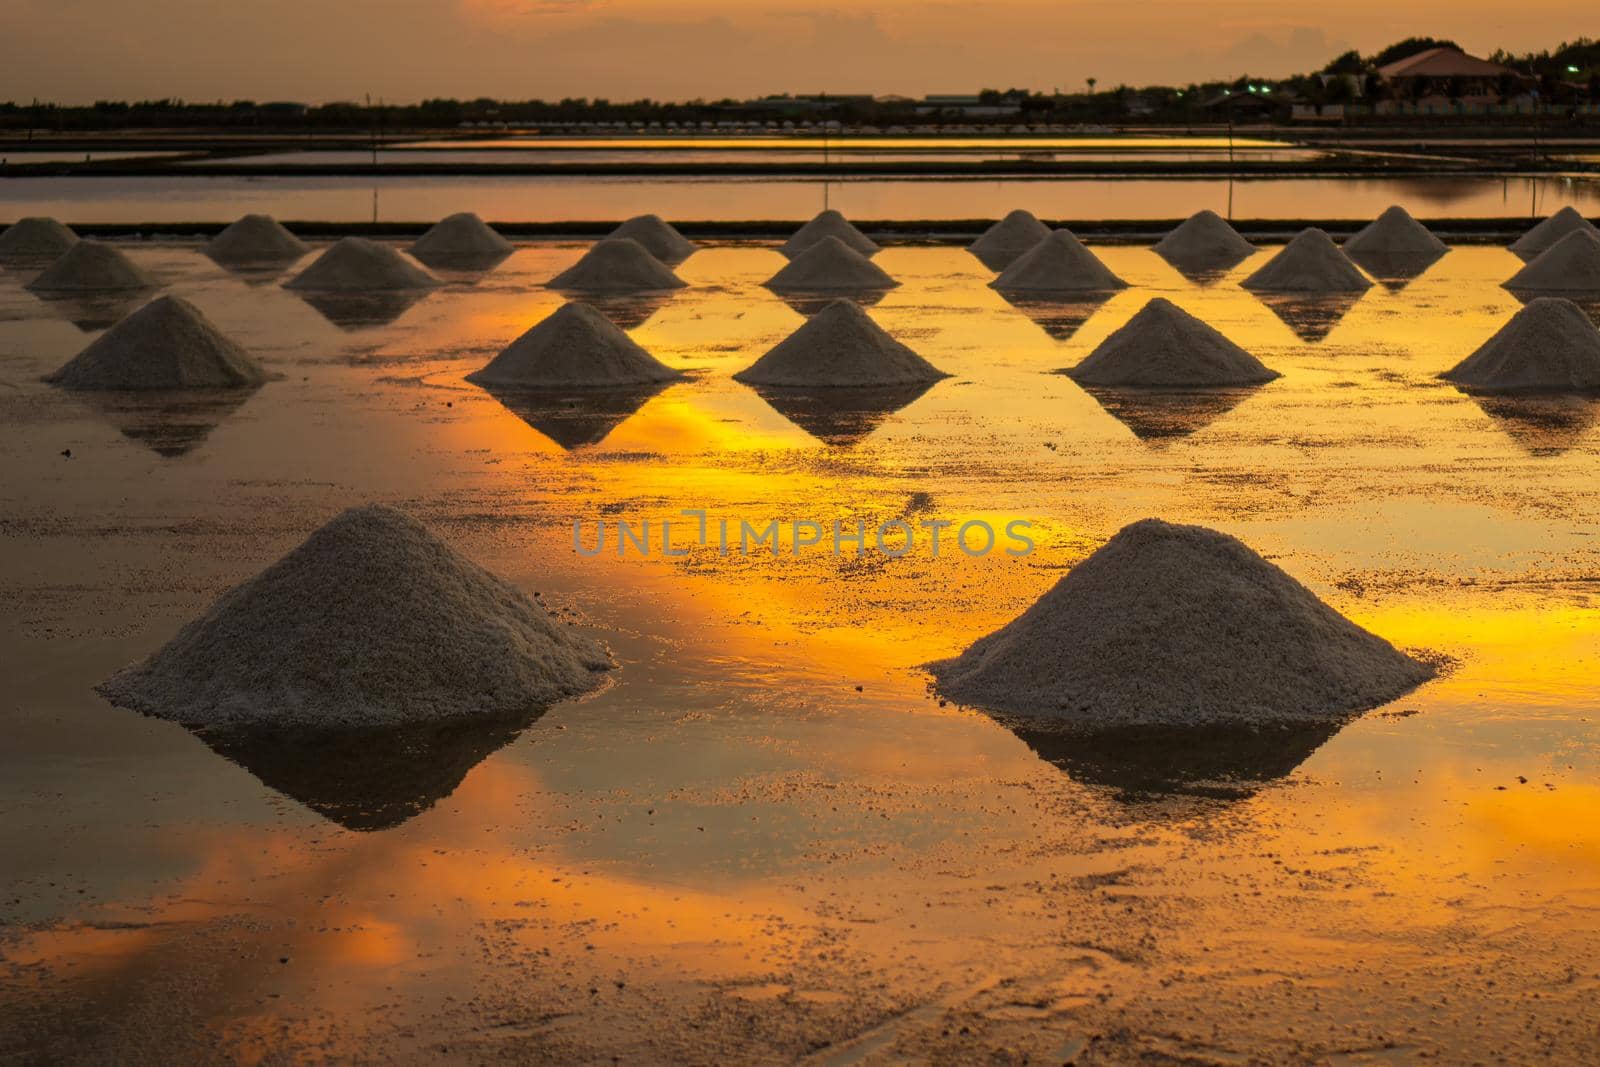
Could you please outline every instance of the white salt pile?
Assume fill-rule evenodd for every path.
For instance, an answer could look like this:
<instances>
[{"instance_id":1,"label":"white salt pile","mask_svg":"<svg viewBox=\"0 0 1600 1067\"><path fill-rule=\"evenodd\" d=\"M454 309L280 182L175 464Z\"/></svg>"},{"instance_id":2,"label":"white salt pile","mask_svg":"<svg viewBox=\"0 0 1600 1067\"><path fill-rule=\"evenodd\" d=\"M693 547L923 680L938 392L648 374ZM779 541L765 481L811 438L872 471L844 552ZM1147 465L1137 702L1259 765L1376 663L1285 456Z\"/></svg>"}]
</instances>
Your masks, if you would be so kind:
<instances>
[{"instance_id":1,"label":"white salt pile","mask_svg":"<svg viewBox=\"0 0 1600 1067\"><path fill-rule=\"evenodd\" d=\"M546 609L454 550L419 522L392 507L370 506L345 511L264 572L232 589L152 656L104 681L98 691L115 704L187 724L289 724L346 727L387 725L524 712L594 689L613 664L605 648L553 618Z\"/></svg>"},{"instance_id":2,"label":"white salt pile","mask_svg":"<svg viewBox=\"0 0 1600 1067\"><path fill-rule=\"evenodd\" d=\"M812 292L869 290L894 288L900 284L880 267L836 237L827 236L789 261L765 286L777 292Z\"/></svg>"},{"instance_id":3,"label":"white salt pile","mask_svg":"<svg viewBox=\"0 0 1600 1067\"><path fill-rule=\"evenodd\" d=\"M1154 245L1153 250L1173 265L1190 270L1225 269L1241 262L1255 252L1255 247L1214 211L1206 209L1193 214Z\"/></svg>"},{"instance_id":4,"label":"white salt pile","mask_svg":"<svg viewBox=\"0 0 1600 1067\"><path fill-rule=\"evenodd\" d=\"M480 261L503 258L513 251L511 243L489 226L476 213L462 212L448 216L427 230L410 248L412 256L425 263L449 263L453 261Z\"/></svg>"},{"instance_id":5,"label":"white salt pile","mask_svg":"<svg viewBox=\"0 0 1600 1067\"><path fill-rule=\"evenodd\" d=\"M750 385L786 387L862 388L909 385L934 381L948 376L886 333L856 303L843 299L834 301L745 370L734 375L735 379Z\"/></svg>"},{"instance_id":6,"label":"white salt pile","mask_svg":"<svg viewBox=\"0 0 1600 1067\"><path fill-rule=\"evenodd\" d=\"M1003 219L992 226L969 247L969 251L990 269L1002 271L1051 234L1050 229L1029 211L1019 209L1011 212Z\"/></svg>"},{"instance_id":7,"label":"white salt pile","mask_svg":"<svg viewBox=\"0 0 1600 1067\"><path fill-rule=\"evenodd\" d=\"M561 388L594 389L618 388L671 381L683 375L658 361L601 313L586 304L570 302L520 336L483 368L467 376L467 380L484 387L531 390Z\"/></svg>"},{"instance_id":8,"label":"white salt pile","mask_svg":"<svg viewBox=\"0 0 1600 1067\"><path fill-rule=\"evenodd\" d=\"M941 694L965 704L1069 726L1096 728L1138 724L1266 723L1293 720L1337 721L1394 699L1431 677L1434 671L1341 616L1294 579L1237 540L1214 530L1147 519L1130 525L1076 567L1017 619L978 641L959 656L929 665Z\"/></svg>"},{"instance_id":9,"label":"white salt pile","mask_svg":"<svg viewBox=\"0 0 1600 1067\"><path fill-rule=\"evenodd\" d=\"M139 290L156 287L156 282L114 246L93 240L79 240L25 287L32 291L71 293Z\"/></svg>"},{"instance_id":10,"label":"white salt pile","mask_svg":"<svg viewBox=\"0 0 1600 1067\"><path fill-rule=\"evenodd\" d=\"M1176 387L1228 387L1258 384L1281 377L1212 327L1163 298L1154 298L1126 324L1106 338L1087 358L1065 373L1081 384L1091 386L1147 388Z\"/></svg>"},{"instance_id":11,"label":"white salt pile","mask_svg":"<svg viewBox=\"0 0 1600 1067\"><path fill-rule=\"evenodd\" d=\"M830 209L822 212L796 232L778 251L791 260L827 236L836 237L864 256L870 257L880 251L880 247L848 221L840 212Z\"/></svg>"},{"instance_id":12,"label":"white salt pile","mask_svg":"<svg viewBox=\"0 0 1600 1067\"><path fill-rule=\"evenodd\" d=\"M205 254L218 263L229 266L280 265L294 261L309 252L309 246L270 216L262 214L247 214L218 233L204 247Z\"/></svg>"},{"instance_id":13,"label":"white salt pile","mask_svg":"<svg viewBox=\"0 0 1600 1067\"><path fill-rule=\"evenodd\" d=\"M1301 232L1283 249L1258 270L1240 283L1243 288L1253 290L1287 292L1346 292L1365 291L1373 284L1333 242L1325 232L1316 228L1307 228Z\"/></svg>"},{"instance_id":14,"label":"white salt pile","mask_svg":"<svg viewBox=\"0 0 1600 1067\"><path fill-rule=\"evenodd\" d=\"M688 240L675 228L657 215L648 214L629 219L617 227L608 237L612 239L630 239L638 242L657 259L670 266L675 266L687 259L697 250L697 246Z\"/></svg>"},{"instance_id":15,"label":"white salt pile","mask_svg":"<svg viewBox=\"0 0 1600 1067\"><path fill-rule=\"evenodd\" d=\"M548 282L548 288L598 292L626 292L677 289L686 285L669 267L652 255L636 240L607 238L593 245L577 263Z\"/></svg>"},{"instance_id":16,"label":"white salt pile","mask_svg":"<svg viewBox=\"0 0 1600 1067\"><path fill-rule=\"evenodd\" d=\"M1069 231L1062 229L1054 232L1012 263L990 284L992 288L1017 292L1048 292L1103 291L1127 288L1127 284L1110 270Z\"/></svg>"},{"instance_id":17,"label":"white salt pile","mask_svg":"<svg viewBox=\"0 0 1600 1067\"><path fill-rule=\"evenodd\" d=\"M1386 209L1379 217L1345 241L1342 247L1347 256L1355 257L1366 255L1439 255L1449 251L1448 246L1399 205L1393 205Z\"/></svg>"},{"instance_id":18,"label":"white salt pile","mask_svg":"<svg viewBox=\"0 0 1600 1067\"><path fill-rule=\"evenodd\" d=\"M1544 297L1532 300L1478 350L1440 377L1475 392L1578 392L1600 390L1600 332L1579 306L1562 298Z\"/></svg>"},{"instance_id":19,"label":"white salt pile","mask_svg":"<svg viewBox=\"0 0 1600 1067\"><path fill-rule=\"evenodd\" d=\"M1504 284L1505 289L1560 292L1600 292L1600 232L1589 230L1575 230L1561 239L1526 265Z\"/></svg>"},{"instance_id":20,"label":"white salt pile","mask_svg":"<svg viewBox=\"0 0 1600 1067\"><path fill-rule=\"evenodd\" d=\"M271 377L249 353L219 331L193 304L174 295L155 299L116 324L45 381L73 390L182 390L254 388Z\"/></svg>"},{"instance_id":21,"label":"white salt pile","mask_svg":"<svg viewBox=\"0 0 1600 1067\"><path fill-rule=\"evenodd\" d=\"M53 218L43 217L27 217L19 220L0 233L0 262L36 262L54 260L60 257L78 241L77 235L69 228Z\"/></svg>"},{"instance_id":22,"label":"white salt pile","mask_svg":"<svg viewBox=\"0 0 1600 1067\"><path fill-rule=\"evenodd\" d=\"M426 271L407 260L392 246L360 237L343 237L285 285L292 289L334 292L389 291L432 288L442 284Z\"/></svg>"},{"instance_id":23,"label":"white salt pile","mask_svg":"<svg viewBox=\"0 0 1600 1067\"><path fill-rule=\"evenodd\" d=\"M1573 207L1567 206L1538 224L1508 247L1511 251L1526 261L1536 257L1573 232L1584 231L1594 233L1600 232Z\"/></svg>"}]
</instances>

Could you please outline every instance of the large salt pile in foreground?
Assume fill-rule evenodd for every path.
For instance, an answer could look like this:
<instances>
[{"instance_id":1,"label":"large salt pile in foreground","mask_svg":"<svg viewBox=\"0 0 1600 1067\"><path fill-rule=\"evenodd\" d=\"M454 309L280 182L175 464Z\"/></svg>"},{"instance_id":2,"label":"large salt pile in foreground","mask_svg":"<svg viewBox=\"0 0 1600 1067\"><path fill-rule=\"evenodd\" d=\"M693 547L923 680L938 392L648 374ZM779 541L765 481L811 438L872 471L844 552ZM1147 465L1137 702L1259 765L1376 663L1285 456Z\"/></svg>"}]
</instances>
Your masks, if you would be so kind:
<instances>
[{"instance_id":1,"label":"large salt pile in foreground","mask_svg":"<svg viewBox=\"0 0 1600 1067\"><path fill-rule=\"evenodd\" d=\"M1163 298L1154 298L1127 323L1105 339L1087 358L1065 373L1085 386L1148 388L1175 387L1229 387L1259 384L1281 376L1210 326Z\"/></svg>"},{"instance_id":2,"label":"large salt pile in foreground","mask_svg":"<svg viewBox=\"0 0 1600 1067\"><path fill-rule=\"evenodd\" d=\"M992 288L1011 291L1046 292L1103 291L1127 288L1127 284L1108 268L1068 230L1056 231L1014 262L990 284Z\"/></svg>"},{"instance_id":3,"label":"large salt pile in foreground","mask_svg":"<svg viewBox=\"0 0 1600 1067\"><path fill-rule=\"evenodd\" d=\"M26 217L9 226L0 235L0 262L37 262L57 259L78 241L77 235L69 228L53 218L43 217Z\"/></svg>"},{"instance_id":4,"label":"large salt pile in foreground","mask_svg":"<svg viewBox=\"0 0 1600 1067\"><path fill-rule=\"evenodd\" d=\"M1019 209L1011 212L1003 219L992 226L969 247L969 251L988 267L998 271L1003 270L1051 234L1050 229L1029 211Z\"/></svg>"},{"instance_id":5,"label":"large salt pile in foreground","mask_svg":"<svg viewBox=\"0 0 1600 1067\"><path fill-rule=\"evenodd\" d=\"M1292 720L1337 721L1402 696L1435 672L1339 615L1293 578L1232 537L1212 530L1149 519L1131 524L1067 574L1017 619L978 641L959 656L929 665L941 694L964 704L1084 728L1139 724L1263 723Z\"/></svg>"},{"instance_id":6,"label":"large salt pile in foreground","mask_svg":"<svg viewBox=\"0 0 1600 1067\"><path fill-rule=\"evenodd\" d=\"M226 266L283 265L298 259L309 251L309 246L271 217L264 214L247 214L218 233L202 249L213 260Z\"/></svg>"},{"instance_id":7,"label":"large salt pile in foreground","mask_svg":"<svg viewBox=\"0 0 1600 1067\"><path fill-rule=\"evenodd\" d=\"M360 237L343 237L285 285L288 289L355 292L368 291L390 291L432 288L442 284L426 271L408 261L392 246Z\"/></svg>"},{"instance_id":8,"label":"large salt pile in foreground","mask_svg":"<svg viewBox=\"0 0 1600 1067\"><path fill-rule=\"evenodd\" d=\"M626 220L607 236L611 239L630 239L639 243L658 260L670 266L675 266L687 259L697 250L697 246L686 238L675 228L657 215L649 214Z\"/></svg>"},{"instance_id":9,"label":"large salt pile in foreground","mask_svg":"<svg viewBox=\"0 0 1600 1067\"><path fill-rule=\"evenodd\" d=\"M778 251L791 260L827 236L836 237L864 256L871 257L881 250L879 246L868 238L839 212L831 209L822 212L796 232Z\"/></svg>"},{"instance_id":10,"label":"large salt pile in foreground","mask_svg":"<svg viewBox=\"0 0 1600 1067\"><path fill-rule=\"evenodd\" d=\"M775 291L816 292L885 289L896 287L900 284L880 267L836 237L828 236L819 241L787 263L765 286Z\"/></svg>"},{"instance_id":11,"label":"large salt pile in foreground","mask_svg":"<svg viewBox=\"0 0 1600 1067\"><path fill-rule=\"evenodd\" d=\"M1152 249L1175 267L1192 270L1224 270L1241 262L1255 252L1255 246L1238 233L1229 223L1214 211L1207 209L1197 212L1167 234Z\"/></svg>"},{"instance_id":12,"label":"large salt pile in foreground","mask_svg":"<svg viewBox=\"0 0 1600 1067\"><path fill-rule=\"evenodd\" d=\"M175 296L164 296L144 306L109 329L45 381L73 390L178 390L254 388L271 377L245 350L221 333L191 302Z\"/></svg>"},{"instance_id":13,"label":"large salt pile in foreground","mask_svg":"<svg viewBox=\"0 0 1600 1067\"><path fill-rule=\"evenodd\" d=\"M410 248L411 255L425 263L437 263L443 265L460 261L479 262L503 258L513 251L511 243L490 227L474 212L461 212L449 216L432 226Z\"/></svg>"},{"instance_id":14,"label":"large salt pile in foreground","mask_svg":"<svg viewBox=\"0 0 1600 1067\"><path fill-rule=\"evenodd\" d=\"M612 664L604 647L553 618L545 608L456 552L418 521L390 507L370 506L345 511L264 572L231 590L151 657L114 675L98 688L109 701L143 712L189 724L289 723L325 726L372 726L524 712L595 688Z\"/></svg>"},{"instance_id":15,"label":"large salt pile in foreground","mask_svg":"<svg viewBox=\"0 0 1600 1067\"><path fill-rule=\"evenodd\" d=\"M745 370L734 375L735 379L750 385L784 387L863 388L910 385L935 381L948 376L886 333L855 303L843 299L834 301Z\"/></svg>"},{"instance_id":16,"label":"large salt pile in foreground","mask_svg":"<svg viewBox=\"0 0 1600 1067\"><path fill-rule=\"evenodd\" d=\"M1373 284L1333 242L1325 232L1316 228L1307 228L1301 232L1275 256L1240 284L1244 289L1286 292L1348 292L1365 291Z\"/></svg>"},{"instance_id":17,"label":"large salt pile in foreground","mask_svg":"<svg viewBox=\"0 0 1600 1067\"><path fill-rule=\"evenodd\" d=\"M92 240L79 240L25 287L31 290L49 293L67 293L127 291L157 287L155 281L113 246Z\"/></svg>"},{"instance_id":18,"label":"large salt pile in foreground","mask_svg":"<svg viewBox=\"0 0 1600 1067\"><path fill-rule=\"evenodd\" d=\"M1526 265L1504 284L1504 288L1553 292L1600 292L1600 233L1589 230L1577 230L1570 233Z\"/></svg>"},{"instance_id":19,"label":"large salt pile in foreground","mask_svg":"<svg viewBox=\"0 0 1600 1067\"><path fill-rule=\"evenodd\" d=\"M669 267L652 255L636 240L607 238L593 245L577 263L548 282L548 288L598 292L626 292L677 289L686 285Z\"/></svg>"},{"instance_id":20,"label":"large salt pile in foreground","mask_svg":"<svg viewBox=\"0 0 1600 1067\"><path fill-rule=\"evenodd\" d=\"M488 388L543 390L561 388L592 389L622 388L676 380L683 375L658 361L597 310L585 304L570 302L520 336L482 369L467 376L467 380Z\"/></svg>"},{"instance_id":21,"label":"large salt pile in foreground","mask_svg":"<svg viewBox=\"0 0 1600 1067\"><path fill-rule=\"evenodd\" d=\"M1447 245L1414 218L1402 206L1394 205L1385 210L1379 217L1345 241L1342 247L1346 255L1353 257L1364 255L1441 255L1449 250Z\"/></svg>"},{"instance_id":22,"label":"large salt pile in foreground","mask_svg":"<svg viewBox=\"0 0 1600 1067\"><path fill-rule=\"evenodd\" d=\"M1567 206L1538 224L1509 246L1510 251L1526 261L1533 259L1573 232L1580 231L1600 233L1584 216L1571 206Z\"/></svg>"},{"instance_id":23,"label":"large salt pile in foreground","mask_svg":"<svg viewBox=\"0 0 1600 1067\"><path fill-rule=\"evenodd\" d=\"M1562 298L1544 297L1532 300L1478 350L1440 377L1476 392L1575 392L1600 390L1600 332L1580 307Z\"/></svg>"}]
</instances>

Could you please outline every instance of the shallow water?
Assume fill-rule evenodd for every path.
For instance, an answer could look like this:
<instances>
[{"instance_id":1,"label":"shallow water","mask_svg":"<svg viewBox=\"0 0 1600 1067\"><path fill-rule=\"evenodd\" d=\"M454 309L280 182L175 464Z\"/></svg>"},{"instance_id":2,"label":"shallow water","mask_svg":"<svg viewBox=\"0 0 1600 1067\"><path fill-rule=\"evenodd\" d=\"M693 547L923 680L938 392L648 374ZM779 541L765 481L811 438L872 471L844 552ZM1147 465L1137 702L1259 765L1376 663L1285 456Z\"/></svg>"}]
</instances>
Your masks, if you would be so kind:
<instances>
[{"instance_id":1,"label":"shallow water","mask_svg":"<svg viewBox=\"0 0 1600 1067\"><path fill-rule=\"evenodd\" d=\"M1144 247L1099 250L1133 287L1092 308L1014 307L984 285L991 275L960 249L892 246L876 260L904 283L871 309L876 320L952 376L895 410L818 423L802 404L791 419L730 377L801 323L798 313L759 286L783 261L763 245L708 247L679 268L690 289L610 312L639 321L632 335L691 379L627 405L509 408L461 379L561 302L538 285L581 254L578 244L539 244L405 307L318 309L269 279L230 276L186 246L136 245L130 254L285 375L233 407L100 405L36 383L92 337L94 310L39 302L12 272L0 277L0 613L9 683L0 711L0 1055L16 1059L637 1062L1074 1060L1078 1062L1583 1062L1593 1050L1600 988L1600 694L1595 405L1484 405L1433 379L1492 333L1519 305L1498 283L1520 265L1500 248L1458 248L1402 289L1375 288L1348 307L1271 307L1236 286L1260 257L1205 286L1189 282ZM212 739L105 705L90 689L350 504L374 499L413 509L473 558L607 635L622 666L610 688L532 720L435 739L424 763L380 744L304 755ZM1450 674L1340 730L1219 739L1144 737L1061 747L929 698L918 664L953 652L1015 614L1121 525L1149 514L1235 533L1359 622L1403 645L1453 657ZM572 519L661 519L689 507L736 519L1031 518L1040 547L1031 557L723 557L698 547L685 559L574 555ZM1285 375L1257 391L1200 409L1099 401L1053 370L1072 365L1156 293L1189 308Z\"/></svg>"}]
</instances>

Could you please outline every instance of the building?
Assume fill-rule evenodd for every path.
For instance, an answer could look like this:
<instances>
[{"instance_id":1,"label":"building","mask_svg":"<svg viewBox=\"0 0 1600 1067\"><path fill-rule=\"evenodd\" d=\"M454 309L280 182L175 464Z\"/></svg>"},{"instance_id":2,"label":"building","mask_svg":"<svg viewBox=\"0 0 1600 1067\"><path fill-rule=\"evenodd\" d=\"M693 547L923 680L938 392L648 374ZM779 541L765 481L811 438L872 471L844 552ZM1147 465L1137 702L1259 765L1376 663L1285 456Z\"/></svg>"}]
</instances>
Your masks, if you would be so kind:
<instances>
[{"instance_id":1,"label":"building","mask_svg":"<svg viewBox=\"0 0 1600 1067\"><path fill-rule=\"evenodd\" d=\"M1501 104L1503 98L1520 92L1527 78L1508 67L1469 55L1452 47L1437 47L1413 54L1378 68L1375 74L1387 98L1374 108L1379 113L1411 113L1428 114L1471 113Z\"/></svg>"}]
</instances>

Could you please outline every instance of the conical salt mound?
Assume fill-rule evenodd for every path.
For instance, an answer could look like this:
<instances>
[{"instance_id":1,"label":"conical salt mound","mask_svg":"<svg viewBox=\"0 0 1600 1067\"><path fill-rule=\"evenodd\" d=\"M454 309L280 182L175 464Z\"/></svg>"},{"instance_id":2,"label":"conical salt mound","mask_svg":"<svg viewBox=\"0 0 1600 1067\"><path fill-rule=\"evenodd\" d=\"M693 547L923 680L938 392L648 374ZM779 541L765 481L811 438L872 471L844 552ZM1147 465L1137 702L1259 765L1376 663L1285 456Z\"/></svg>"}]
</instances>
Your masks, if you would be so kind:
<instances>
[{"instance_id":1,"label":"conical salt mound","mask_svg":"<svg viewBox=\"0 0 1600 1067\"><path fill-rule=\"evenodd\" d=\"M509 255L513 250L511 243L485 223L475 213L463 212L451 215L432 226L410 248L411 255L423 262L480 261Z\"/></svg>"},{"instance_id":2,"label":"conical salt mound","mask_svg":"<svg viewBox=\"0 0 1600 1067\"><path fill-rule=\"evenodd\" d=\"M193 304L179 297L167 296L154 300L117 323L45 381L73 390L170 390L249 389L268 381L269 375L245 350L221 333Z\"/></svg>"},{"instance_id":3,"label":"conical salt mound","mask_svg":"<svg viewBox=\"0 0 1600 1067\"><path fill-rule=\"evenodd\" d=\"M1130 525L1067 574L1017 619L978 641L959 656L929 665L941 693L953 700L999 712L1084 728L1145 724L1185 725L1340 720L1397 698L1430 677L1434 671L1341 616L1294 579L1237 540L1214 530L1147 519Z\"/></svg>"},{"instance_id":4,"label":"conical salt mound","mask_svg":"<svg viewBox=\"0 0 1600 1067\"><path fill-rule=\"evenodd\" d=\"M94 240L79 240L25 287L31 290L50 293L129 291L156 287L156 282L115 247Z\"/></svg>"},{"instance_id":5,"label":"conical salt mound","mask_svg":"<svg viewBox=\"0 0 1600 1067\"><path fill-rule=\"evenodd\" d=\"M1003 219L992 226L969 247L969 251L992 270L1003 270L1051 234L1050 229L1029 211L1019 209L1011 212Z\"/></svg>"},{"instance_id":6,"label":"conical salt mound","mask_svg":"<svg viewBox=\"0 0 1600 1067\"><path fill-rule=\"evenodd\" d=\"M214 261L227 266L242 266L287 264L309 252L309 246L271 217L263 214L247 214L216 234L204 247L203 251Z\"/></svg>"},{"instance_id":7,"label":"conical salt mound","mask_svg":"<svg viewBox=\"0 0 1600 1067\"><path fill-rule=\"evenodd\" d=\"M630 239L639 243L658 260L670 266L675 266L688 258L697 250L697 246L686 238L676 229L657 215L650 214L628 219L607 236L611 239Z\"/></svg>"},{"instance_id":8,"label":"conical salt mound","mask_svg":"<svg viewBox=\"0 0 1600 1067\"><path fill-rule=\"evenodd\" d=\"M392 246L360 237L343 237L284 286L291 289L333 292L388 291L432 288L442 284L426 271L407 260Z\"/></svg>"},{"instance_id":9,"label":"conical salt mound","mask_svg":"<svg viewBox=\"0 0 1600 1067\"><path fill-rule=\"evenodd\" d=\"M1154 298L1126 324L1106 338L1087 358L1065 373L1079 383L1089 386L1144 388L1179 387L1228 387L1258 384L1281 377L1212 327L1163 298Z\"/></svg>"},{"instance_id":10,"label":"conical salt mound","mask_svg":"<svg viewBox=\"0 0 1600 1067\"><path fill-rule=\"evenodd\" d=\"M1600 232L1573 207L1567 206L1538 224L1509 246L1511 251L1526 261L1531 260L1550 248L1563 238L1576 231Z\"/></svg>"},{"instance_id":11,"label":"conical salt mound","mask_svg":"<svg viewBox=\"0 0 1600 1067\"><path fill-rule=\"evenodd\" d=\"M990 283L992 288L1016 292L1057 292L1106 291L1126 288L1128 284L1112 272L1069 231L1062 229L1053 233L1011 264L996 280Z\"/></svg>"},{"instance_id":12,"label":"conical salt mound","mask_svg":"<svg viewBox=\"0 0 1600 1067\"><path fill-rule=\"evenodd\" d=\"M1378 218L1345 241L1342 247L1346 255L1354 257L1364 255L1429 254L1438 255L1449 251L1448 246L1414 218L1401 206L1395 205L1386 209Z\"/></svg>"},{"instance_id":13,"label":"conical salt mound","mask_svg":"<svg viewBox=\"0 0 1600 1067\"><path fill-rule=\"evenodd\" d=\"M1241 283L1243 289L1282 292L1346 292L1365 291L1373 284L1333 242L1325 232L1316 228L1309 228L1302 231L1268 262Z\"/></svg>"},{"instance_id":14,"label":"conical salt mound","mask_svg":"<svg viewBox=\"0 0 1600 1067\"><path fill-rule=\"evenodd\" d=\"M864 256L870 257L880 251L880 247L848 221L840 212L830 209L822 212L796 232L778 251L791 260L827 236L836 237Z\"/></svg>"},{"instance_id":15,"label":"conical salt mound","mask_svg":"<svg viewBox=\"0 0 1600 1067\"><path fill-rule=\"evenodd\" d=\"M1578 305L1561 298L1544 297L1532 300L1478 350L1440 377L1476 392L1579 392L1600 390L1600 332Z\"/></svg>"},{"instance_id":16,"label":"conical salt mound","mask_svg":"<svg viewBox=\"0 0 1600 1067\"><path fill-rule=\"evenodd\" d=\"M677 289L686 285L669 267L653 256L635 239L608 239L597 243L574 265L548 282L548 288L595 292L626 292Z\"/></svg>"},{"instance_id":17,"label":"conical salt mound","mask_svg":"<svg viewBox=\"0 0 1600 1067\"><path fill-rule=\"evenodd\" d=\"M287 723L326 726L374 726L526 712L597 687L612 661L603 647L553 618L545 608L456 552L421 523L390 507L370 506L345 511L264 572L232 589L152 656L104 681L98 689L110 702L188 724Z\"/></svg>"},{"instance_id":18,"label":"conical salt mound","mask_svg":"<svg viewBox=\"0 0 1600 1067\"><path fill-rule=\"evenodd\" d=\"M657 360L606 317L586 304L570 302L520 336L482 369L467 376L467 380L484 387L527 390L621 388L676 380L681 374Z\"/></svg>"},{"instance_id":19,"label":"conical salt mound","mask_svg":"<svg viewBox=\"0 0 1600 1067\"><path fill-rule=\"evenodd\" d=\"M1241 262L1255 252L1255 247L1214 211L1206 209L1197 212L1171 231L1153 246L1154 251L1175 266L1191 270L1225 269Z\"/></svg>"},{"instance_id":20,"label":"conical salt mound","mask_svg":"<svg viewBox=\"0 0 1600 1067\"><path fill-rule=\"evenodd\" d=\"M71 229L54 219L46 217L26 217L9 226L0 235L0 262L38 262L58 259L79 240Z\"/></svg>"},{"instance_id":21,"label":"conical salt mound","mask_svg":"<svg viewBox=\"0 0 1600 1067\"><path fill-rule=\"evenodd\" d=\"M872 261L836 237L829 235L799 254L766 283L767 288L780 292L811 292L868 290L893 288L900 284Z\"/></svg>"},{"instance_id":22,"label":"conical salt mound","mask_svg":"<svg viewBox=\"0 0 1600 1067\"><path fill-rule=\"evenodd\" d=\"M1600 292L1600 233L1588 230L1576 230L1561 239L1526 265L1504 284L1506 289L1552 292Z\"/></svg>"},{"instance_id":23,"label":"conical salt mound","mask_svg":"<svg viewBox=\"0 0 1600 1067\"><path fill-rule=\"evenodd\" d=\"M934 381L948 376L886 333L854 302L842 299L834 301L803 324L793 334L734 377L745 384L783 388L794 387L857 388L909 385Z\"/></svg>"}]
</instances>

